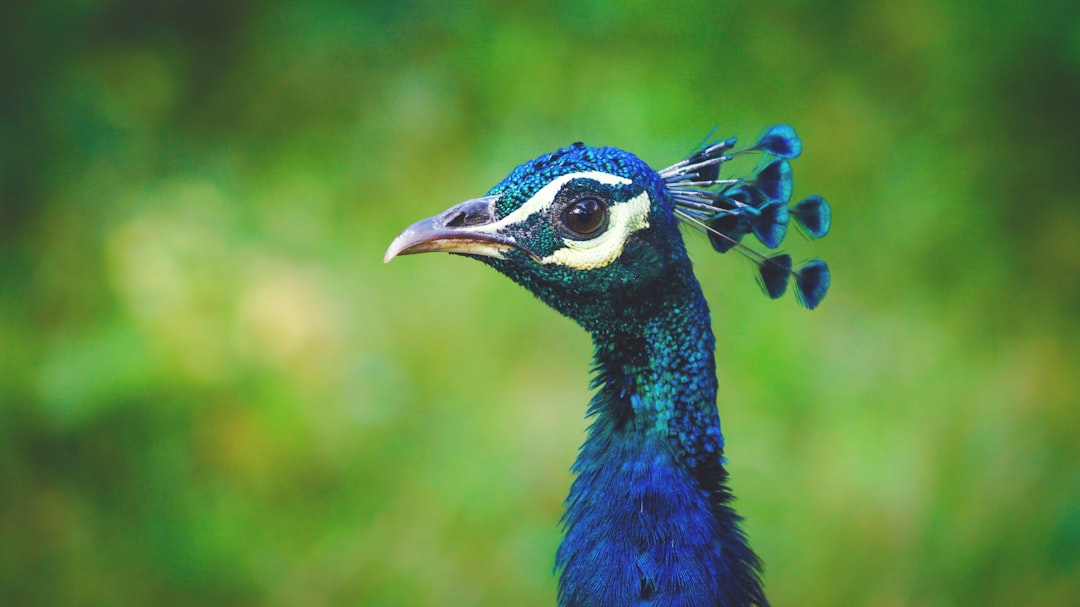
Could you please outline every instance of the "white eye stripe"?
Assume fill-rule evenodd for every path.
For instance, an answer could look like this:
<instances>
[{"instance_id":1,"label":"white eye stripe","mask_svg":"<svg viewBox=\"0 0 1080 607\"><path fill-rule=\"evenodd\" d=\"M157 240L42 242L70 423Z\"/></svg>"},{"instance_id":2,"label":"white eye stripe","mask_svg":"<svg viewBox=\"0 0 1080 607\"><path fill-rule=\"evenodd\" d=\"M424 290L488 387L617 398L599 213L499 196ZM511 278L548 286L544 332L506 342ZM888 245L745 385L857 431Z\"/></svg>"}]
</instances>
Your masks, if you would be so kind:
<instances>
[{"instance_id":1,"label":"white eye stripe","mask_svg":"<svg viewBox=\"0 0 1080 607\"><path fill-rule=\"evenodd\" d=\"M607 229L595 238L584 240L563 239L565 246L555 251L549 256L539 260L545 264L555 263L581 270L587 270L605 267L615 261L622 253L626 240L634 233L649 226L648 215L650 208L650 199L647 192L643 192L628 201L612 205L609 210L609 221Z\"/></svg>"},{"instance_id":2,"label":"white eye stripe","mask_svg":"<svg viewBox=\"0 0 1080 607\"><path fill-rule=\"evenodd\" d=\"M537 261L544 264L558 264L581 270L595 269L607 266L620 256L627 238L635 232L648 227L648 216L651 201L647 193L643 192L628 201L614 204L608 209L609 217L608 227L604 232L591 239L583 240L563 239L564 247ZM614 186L632 184L631 179L598 171L586 171L559 176L543 187L521 206L499 221L473 228L474 232L495 234L510 226L525 222L534 215L547 213L564 185L576 179L588 179L604 185Z\"/></svg>"},{"instance_id":3,"label":"white eye stripe","mask_svg":"<svg viewBox=\"0 0 1080 607\"><path fill-rule=\"evenodd\" d=\"M527 201L521 206L497 222L485 226L484 231L497 231L503 227L523 222L531 216L538 213L545 212L551 205L564 184L577 179L589 179L605 185L624 185L632 183L630 179L598 171L589 171L568 174L557 177L538 191Z\"/></svg>"}]
</instances>

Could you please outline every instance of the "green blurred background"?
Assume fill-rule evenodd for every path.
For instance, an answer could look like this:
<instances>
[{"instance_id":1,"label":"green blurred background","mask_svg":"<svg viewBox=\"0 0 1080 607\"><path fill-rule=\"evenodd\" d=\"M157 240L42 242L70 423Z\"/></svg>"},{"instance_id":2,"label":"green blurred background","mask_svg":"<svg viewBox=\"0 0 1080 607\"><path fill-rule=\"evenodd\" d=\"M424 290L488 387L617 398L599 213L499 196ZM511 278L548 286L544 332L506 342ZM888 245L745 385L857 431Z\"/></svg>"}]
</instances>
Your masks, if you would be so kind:
<instances>
[{"instance_id":1,"label":"green blurred background","mask_svg":"<svg viewBox=\"0 0 1080 607\"><path fill-rule=\"evenodd\" d=\"M1080 11L1075 2L697 2L566 2L525 9L506 2L459 5L435 2L20 1L5 9L0 28L0 605L554 605L553 557L570 465L585 426L590 342L580 330L480 263L436 255L380 261L390 239L411 222L483 193L518 163L576 140L629 149L659 168L680 159L711 129L750 140L768 123L795 124L807 150L795 164L797 197L820 192L834 204L834 233L818 244L792 240L796 256L823 255L834 269L834 290L815 313L761 296L749 267L694 236L689 245L715 315L723 417L734 487L754 545L767 563L767 590L776 605L1080 605L1080 157Z\"/></svg>"}]
</instances>

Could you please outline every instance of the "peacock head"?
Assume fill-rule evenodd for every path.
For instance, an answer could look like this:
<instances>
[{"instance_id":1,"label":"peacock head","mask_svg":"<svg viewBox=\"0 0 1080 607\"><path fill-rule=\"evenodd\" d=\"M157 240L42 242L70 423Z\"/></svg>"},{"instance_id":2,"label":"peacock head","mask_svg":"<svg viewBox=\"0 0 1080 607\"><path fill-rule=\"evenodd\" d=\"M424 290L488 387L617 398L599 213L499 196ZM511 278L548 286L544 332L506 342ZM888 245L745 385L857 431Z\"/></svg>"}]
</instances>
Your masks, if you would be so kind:
<instances>
[{"instance_id":1,"label":"peacock head","mask_svg":"<svg viewBox=\"0 0 1080 607\"><path fill-rule=\"evenodd\" d=\"M783 294L791 276L795 276L799 301L811 309L823 298L830 282L827 265L816 259L794 270L788 254L763 255L741 241L752 232L766 247L776 248L784 237L791 216L810 237L824 236L830 226L829 206L816 195L787 208L793 186L789 159L798 156L802 146L791 127L777 126L766 131L754 146L734 152L735 138L709 144L672 167L656 172L634 155L612 147L596 148L577 143L520 165L482 198L469 200L407 228L390 245L384 261L403 254L442 251L476 257L527 288L551 306L584 324L663 289L673 278L691 276L690 264L678 226L681 222L706 231L716 251L738 250L759 266L759 282L773 299ZM754 152L764 156L749 177L720 179L720 166L737 155Z\"/></svg>"}]
</instances>

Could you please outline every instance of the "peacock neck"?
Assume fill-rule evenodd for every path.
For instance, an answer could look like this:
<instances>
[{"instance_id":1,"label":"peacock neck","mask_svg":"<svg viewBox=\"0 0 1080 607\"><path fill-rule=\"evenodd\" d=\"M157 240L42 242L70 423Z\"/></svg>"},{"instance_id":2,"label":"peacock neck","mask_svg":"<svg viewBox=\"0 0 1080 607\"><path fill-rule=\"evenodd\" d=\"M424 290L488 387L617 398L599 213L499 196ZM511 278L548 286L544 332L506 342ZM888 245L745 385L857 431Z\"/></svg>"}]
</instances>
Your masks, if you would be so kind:
<instances>
[{"instance_id":1,"label":"peacock neck","mask_svg":"<svg viewBox=\"0 0 1080 607\"><path fill-rule=\"evenodd\" d=\"M758 562L738 526L739 518L731 508L722 454L723 442L716 405L715 345L707 305L696 280L688 271L685 276L667 277L663 288L620 310L617 317L591 329L596 351L594 387L598 389L588 409L593 421L573 469L577 475L568 498L564 523L566 534L556 559L560 571L559 598L560 607L609 607L629 605L764 605Z\"/></svg>"}]
</instances>

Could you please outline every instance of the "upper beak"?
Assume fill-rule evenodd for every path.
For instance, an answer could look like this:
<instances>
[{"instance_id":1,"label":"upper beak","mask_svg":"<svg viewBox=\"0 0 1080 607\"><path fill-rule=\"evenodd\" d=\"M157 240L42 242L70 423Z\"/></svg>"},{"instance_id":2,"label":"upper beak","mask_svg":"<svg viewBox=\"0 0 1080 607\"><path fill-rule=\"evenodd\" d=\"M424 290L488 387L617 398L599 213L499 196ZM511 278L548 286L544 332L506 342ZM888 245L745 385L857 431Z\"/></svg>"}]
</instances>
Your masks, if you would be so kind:
<instances>
[{"instance_id":1,"label":"upper beak","mask_svg":"<svg viewBox=\"0 0 1080 607\"><path fill-rule=\"evenodd\" d=\"M494 216L494 206L499 196L488 196L462 202L433 217L422 220L408 227L393 240L384 257L384 264L399 255L438 251L502 258L504 252L518 246L512 238L499 232Z\"/></svg>"}]
</instances>

